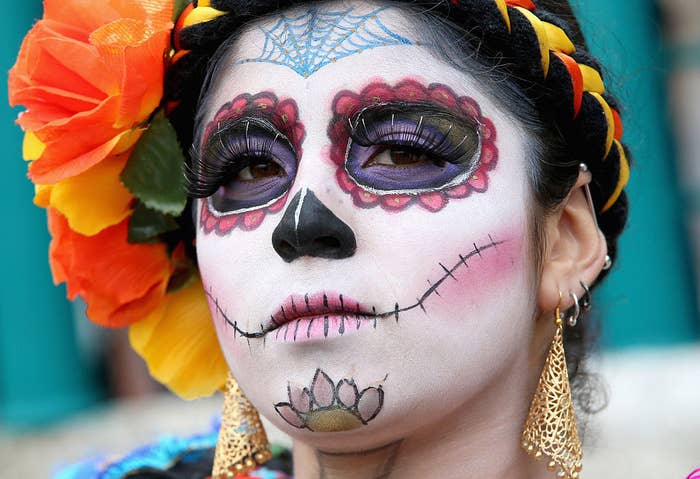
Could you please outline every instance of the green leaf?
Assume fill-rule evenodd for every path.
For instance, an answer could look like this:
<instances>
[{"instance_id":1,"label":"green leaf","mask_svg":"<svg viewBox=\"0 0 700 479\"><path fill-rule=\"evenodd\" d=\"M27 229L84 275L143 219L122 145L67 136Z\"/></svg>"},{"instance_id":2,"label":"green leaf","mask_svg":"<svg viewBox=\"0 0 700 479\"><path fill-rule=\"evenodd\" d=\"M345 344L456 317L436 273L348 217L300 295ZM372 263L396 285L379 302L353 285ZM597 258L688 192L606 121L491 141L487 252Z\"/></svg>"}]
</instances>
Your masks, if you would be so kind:
<instances>
[{"instance_id":1,"label":"green leaf","mask_svg":"<svg viewBox=\"0 0 700 479\"><path fill-rule=\"evenodd\" d=\"M134 210L129 222L128 235L128 241L131 243L149 243L159 241L159 235L171 231L177 230L179 226L175 218L172 216L164 214L146 207L143 203L138 203Z\"/></svg>"},{"instance_id":2,"label":"green leaf","mask_svg":"<svg viewBox=\"0 0 700 479\"><path fill-rule=\"evenodd\" d=\"M147 130L136 145L121 175L121 180L134 196L148 207L161 213L177 216L184 210L186 199L182 169L185 159L177 139L176 132L162 111L156 114Z\"/></svg>"}]
</instances>

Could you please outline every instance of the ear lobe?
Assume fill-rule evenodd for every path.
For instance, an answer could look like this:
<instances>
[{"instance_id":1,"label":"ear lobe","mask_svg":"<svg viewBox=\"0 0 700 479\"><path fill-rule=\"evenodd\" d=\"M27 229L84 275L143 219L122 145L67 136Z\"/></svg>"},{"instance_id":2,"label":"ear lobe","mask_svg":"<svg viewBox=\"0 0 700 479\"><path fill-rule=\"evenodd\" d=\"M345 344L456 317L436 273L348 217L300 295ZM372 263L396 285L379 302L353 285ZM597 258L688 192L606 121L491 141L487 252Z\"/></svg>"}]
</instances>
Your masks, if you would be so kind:
<instances>
[{"instance_id":1,"label":"ear lobe","mask_svg":"<svg viewBox=\"0 0 700 479\"><path fill-rule=\"evenodd\" d=\"M604 236L598 227L593 209L589 203L585 190L592 176L586 171L581 171L577 183L556 213L547 218L545 222L545 238L546 250L544 256L538 301L538 305L541 311L553 311L560 301L559 292L562 293L562 310L572 306L572 299L568 292L573 292L580 298L584 293L580 281L588 285L593 283L602 270L607 252L607 244Z\"/></svg>"}]
</instances>

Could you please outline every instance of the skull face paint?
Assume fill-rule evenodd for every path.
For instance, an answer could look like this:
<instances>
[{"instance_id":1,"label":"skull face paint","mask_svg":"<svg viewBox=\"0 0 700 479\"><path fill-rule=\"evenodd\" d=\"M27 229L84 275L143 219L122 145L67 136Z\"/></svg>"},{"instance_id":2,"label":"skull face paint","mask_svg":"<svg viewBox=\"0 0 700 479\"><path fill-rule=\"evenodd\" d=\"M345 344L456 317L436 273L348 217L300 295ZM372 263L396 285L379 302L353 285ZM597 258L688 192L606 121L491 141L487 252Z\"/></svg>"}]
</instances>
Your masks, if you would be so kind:
<instances>
[{"instance_id":1,"label":"skull face paint","mask_svg":"<svg viewBox=\"0 0 700 479\"><path fill-rule=\"evenodd\" d=\"M278 213L245 232L237 226L226 235L209 234L201 214L208 200L199 200L197 256L222 350L243 391L264 416L299 441L340 450L362 450L392 443L457 411L469 414L488 392L511 386L516 365L527 363L534 298L534 263L530 249L530 197L527 172L529 148L525 131L471 74L440 62L430 50L416 44L380 46L339 59L305 77L287 66L243 59L258 58L265 38L263 31L280 20L275 17L257 23L237 39L213 83L214 87L204 104L203 125L210 125L223 105L245 92L271 91L297 105L295 123L303 123L303 145L286 136L299 154L296 169ZM337 387L345 379L361 389L382 386L381 412L358 427L353 402L340 413L338 399L326 393L314 409L300 400L318 369ZM405 142L425 141L445 157L443 168L431 155L373 154L393 114L404 126L388 133L397 150L407 151ZM392 7L377 14L385 27L414 42L410 18ZM422 172L418 177L407 170L389 170L397 159ZM370 204L359 202L347 185L374 196ZM359 16L377 9L367 4L351 3ZM316 418L299 414L332 406L337 408ZM361 100L380 90L391 96L376 102ZM354 107L344 110L343 101L354 99ZM489 396L488 404L498 404L497 396ZM353 388L344 383L344 396Z\"/></svg>"}]
</instances>

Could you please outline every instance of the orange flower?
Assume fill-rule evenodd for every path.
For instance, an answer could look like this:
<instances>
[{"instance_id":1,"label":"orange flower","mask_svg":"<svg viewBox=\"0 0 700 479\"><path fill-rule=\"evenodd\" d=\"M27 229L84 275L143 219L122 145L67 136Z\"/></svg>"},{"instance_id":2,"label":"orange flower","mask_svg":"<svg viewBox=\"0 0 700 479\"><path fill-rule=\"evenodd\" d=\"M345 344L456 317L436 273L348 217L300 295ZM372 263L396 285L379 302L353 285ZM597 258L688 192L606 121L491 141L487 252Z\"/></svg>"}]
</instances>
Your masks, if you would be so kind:
<instances>
[{"instance_id":1,"label":"orange flower","mask_svg":"<svg viewBox=\"0 0 700 479\"><path fill-rule=\"evenodd\" d=\"M161 100L164 69L163 56L169 44L173 1L164 0L105 0L97 2L90 0L46 0L44 16L25 37L16 63L11 70L8 83L10 104L23 104L27 109L17 121L24 129L33 132L45 148L40 157L30 164L30 177L37 183L54 183L85 171L109 155L124 152L135 143L141 132L139 125L146 120Z\"/></svg>"},{"instance_id":2,"label":"orange flower","mask_svg":"<svg viewBox=\"0 0 700 479\"><path fill-rule=\"evenodd\" d=\"M143 319L164 304L166 289L171 270L165 244L131 244L127 242L128 219L93 236L84 236L73 231L64 217L52 208L48 208L49 229L52 236L50 251L50 261L55 283L67 282L68 298L73 299L79 294L88 304L87 315L91 320L101 325L111 327L122 327Z\"/></svg>"}]
</instances>

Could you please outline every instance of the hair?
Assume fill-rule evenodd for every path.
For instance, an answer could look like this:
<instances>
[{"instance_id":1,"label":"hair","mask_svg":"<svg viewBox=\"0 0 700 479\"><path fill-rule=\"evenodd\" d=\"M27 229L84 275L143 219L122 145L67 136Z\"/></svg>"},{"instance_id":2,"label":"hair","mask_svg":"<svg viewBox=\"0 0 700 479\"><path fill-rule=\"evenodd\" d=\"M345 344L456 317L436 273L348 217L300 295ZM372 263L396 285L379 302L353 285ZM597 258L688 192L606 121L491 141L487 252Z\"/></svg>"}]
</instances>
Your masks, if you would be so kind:
<instances>
[{"instance_id":1,"label":"hair","mask_svg":"<svg viewBox=\"0 0 700 479\"><path fill-rule=\"evenodd\" d=\"M617 252L617 239L627 221L627 196L623 190L612 204L604 206L619 188L622 156L617 148L606 149L606 133L610 127L600 102L588 94L584 94L579 114L574 111L574 90L569 72L563 62L552 56L548 74L544 75L538 37L525 17L510 6L510 32L494 0L380 1L384 4L396 5L411 16L421 43L432 49L444 61L467 74L486 81L482 82L493 100L516 118L529 134L532 154L529 159L530 185L533 195L532 232L536 264L541 268L544 245L543 226L545 218L557 209L567 197L578 179L580 163L587 163L593 177L590 187L598 224L606 239L609 255L614 260ZM184 146L191 145L199 126L209 93L218 75L218 70L233 44L248 23L299 4L289 0L211 0L211 6L227 13L213 20L183 29L175 39L178 48L190 51L167 69L165 99L178 104L169 115ZM564 332L568 366L575 398L581 411L591 413L603 408L596 379L581 368L597 337L597 324L586 318ZM534 0L539 18L561 28L575 45L577 51L570 56L580 65L587 65L602 75L601 65L589 52L580 26L567 0ZM619 107L614 97L607 93L602 96L610 107L619 112ZM603 271L596 284L608 273ZM623 154L630 155L625 146Z\"/></svg>"}]
</instances>

